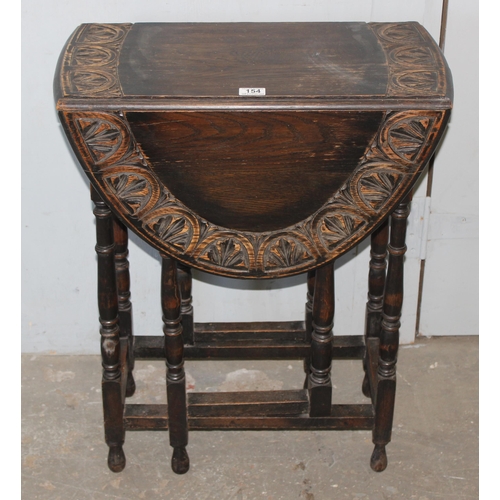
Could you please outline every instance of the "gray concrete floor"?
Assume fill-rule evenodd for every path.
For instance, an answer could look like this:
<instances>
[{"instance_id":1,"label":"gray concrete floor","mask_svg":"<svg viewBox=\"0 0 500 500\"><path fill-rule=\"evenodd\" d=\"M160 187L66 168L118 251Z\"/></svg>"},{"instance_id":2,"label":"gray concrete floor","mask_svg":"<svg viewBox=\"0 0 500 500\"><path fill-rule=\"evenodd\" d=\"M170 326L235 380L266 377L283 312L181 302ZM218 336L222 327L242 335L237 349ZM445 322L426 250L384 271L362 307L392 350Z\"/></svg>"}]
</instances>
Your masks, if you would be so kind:
<instances>
[{"instance_id":1,"label":"gray concrete floor","mask_svg":"<svg viewBox=\"0 0 500 500\"><path fill-rule=\"evenodd\" d=\"M103 437L100 385L100 359L96 356L76 356L22 355L22 498L27 499L75 500L128 499L222 500L355 499L375 500L390 499L478 499L478 337L420 339L414 346L401 346L398 365L398 385L392 442L387 446L389 465L383 473L374 473L368 466L372 448L370 431L199 431L191 433L188 449L192 467L185 476L177 476L171 471L168 432L128 432L124 448L128 464L123 472L116 474L109 471L106 464L107 450ZM189 390L264 390L300 388L303 381L302 363L298 361L258 362L223 361L211 362L191 361L186 364ZM166 403L164 365L160 362L138 361L135 371L137 390L131 402ZM333 368L334 400L338 403L367 402L361 393L362 369L359 361L338 361Z\"/></svg>"}]
</instances>

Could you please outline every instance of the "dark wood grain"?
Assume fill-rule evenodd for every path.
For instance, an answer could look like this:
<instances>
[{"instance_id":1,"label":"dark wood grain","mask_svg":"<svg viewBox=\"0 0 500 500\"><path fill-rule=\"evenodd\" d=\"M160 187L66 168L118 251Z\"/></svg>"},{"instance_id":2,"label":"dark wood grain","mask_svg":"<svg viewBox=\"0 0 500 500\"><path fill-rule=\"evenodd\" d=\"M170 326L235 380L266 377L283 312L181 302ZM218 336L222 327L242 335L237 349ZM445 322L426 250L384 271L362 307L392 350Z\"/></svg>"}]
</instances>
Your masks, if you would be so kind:
<instances>
[{"instance_id":1,"label":"dark wood grain","mask_svg":"<svg viewBox=\"0 0 500 500\"><path fill-rule=\"evenodd\" d=\"M233 416L229 415L220 417L190 417L188 422L190 430L228 430L232 429L240 430L372 430L374 417L372 405L343 405L332 405L327 417L310 417L307 413L294 415L270 416ZM167 430L169 425L167 405L127 404L125 411L125 423L127 430Z\"/></svg>"},{"instance_id":2,"label":"dark wood grain","mask_svg":"<svg viewBox=\"0 0 500 500\"><path fill-rule=\"evenodd\" d=\"M309 404L307 392L303 390L290 390L286 391L257 391L194 393L188 394L188 417L222 417L228 415L240 417L245 416L280 416L307 413Z\"/></svg>"},{"instance_id":3,"label":"dark wood grain","mask_svg":"<svg viewBox=\"0 0 500 500\"><path fill-rule=\"evenodd\" d=\"M194 323L196 343L211 343L235 341L256 340L274 340L299 341L304 340L305 329L303 321L291 321L289 322L279 321L273 322L250 322L244 323L240 322L224 323Z\"/></svg>"},{"instance_id":4,"label":"dark wood grain","mask_svg":"<svg viewBox=\"0 0 500 500\"><path fill-rule=\"evenodd\" d=\"M387 62L372 30L365 23L341 23L334 30L331 23L205 23L159 24L134 24L127 37L120 55L119 74L124 95L173 96L236 96L240 87L266 87L266 95L288 96L317 95L385 95L387 79ZM199 78L199 68L203 68L204 78ZM335 74L335 85L331 84L332 74ZM141 79L136 79L138 74L143 75Z\"/></svg>"},{"instance_id":5,"label":"dark wood grain","mask_svg":"<svg viewBox=\"0 0 500 500\"><path fill-rule=\"evenodd\" d=\"M175 113L127 112L127 119L133 134L156 175L175 197L206 220L225 228L248 231L270 231L290 226L301 221L319 209L345 182L359 163L368 144L372 142L383 117L381 112L300 113L296 112L278 113L255 112L249 113Z\"/></svg>"},{"instance_id":6,"label":"dark wood grain","mask_svg":"<svg viewBox=\"0 0 500 500\"><path fill-rule=\"evenodd\" d=\"M310 356L311 344L294 338L288 339L279 332L274 339L251 339L245 332L241 341L237 337L224 341L220 339L212 342L197 342L193 345L184 345L184 359L298 359ZM363 336L335 336L332 351L332 359L363 359L365 352L365 344ZM136 359L164 359L164 339L160 336L135 336L134 355Z\"/></svg>"},{"instance_id":7,"label":"dark wood grain","mask_svg":"<svg viewBox=\"0 0 500 500\"><path fill-rule=\"evenodd\" d=\"M189 422L190 429L195 430L211 429L268 430L368 430L373 427L373 409L371 405L332 405L328 412L328 416L318 417L311 417L307 414L291 416L266 417L262 416L256 417L193 417Z\"/></svg>"}]
</instances>

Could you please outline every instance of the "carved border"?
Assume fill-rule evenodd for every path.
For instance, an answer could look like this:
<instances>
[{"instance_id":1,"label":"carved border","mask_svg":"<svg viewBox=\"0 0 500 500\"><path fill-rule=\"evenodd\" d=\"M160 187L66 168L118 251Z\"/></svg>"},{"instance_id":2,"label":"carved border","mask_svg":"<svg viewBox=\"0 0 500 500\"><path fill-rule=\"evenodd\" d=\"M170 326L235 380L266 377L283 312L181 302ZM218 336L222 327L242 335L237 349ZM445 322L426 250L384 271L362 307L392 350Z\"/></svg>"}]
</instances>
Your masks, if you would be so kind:
<instances>
[{"instance_id":1,"label":"carved border","mask_svg":"<svg viewBox=\"0 0 500 500\"><path fill-rule=\"evenodd\" d=\"M446 78L445 72L440 61L441 59L432 47L425 42L431 42L430 35L421 31L416 23L370 23L369 25L377 37L385 52L389 70L387 90L387 96L397 97L440 96L445 96Z\"/></svg>"},{"instance_id":2,"label":"carved border","mask_svg":"<svg viewBox=\"0 0 500 500\"><path fill-rule=\"evenodd\" d=\"M65 117L91 180L117 214L144 239L159 250L170 254L188 265L227 276L263 277L282 276L300 273L321 263L330 261L354 246L385 217L409 188L422 170L434 147L445 116L445 112L433 111L388 112L372 143L347 181L318 211L299 223L280 230L260 233L233 230L215 225L199 216L172 195L156 176L135 140L123 113L85 112L66 113Z\"/></svg>"},{"instance_id":3,"label":"carved border","mask_svg":"<svg viewBox=\"0 0 500 500\"><path fill-rule=\"evenodd\" d=\"M74 34L64 56L61 74L61 86L64 97L123 97L118 75L118 60L120 51L126 36L133 24L85 24L80 26Z\"/></svg>"}]
</instances>

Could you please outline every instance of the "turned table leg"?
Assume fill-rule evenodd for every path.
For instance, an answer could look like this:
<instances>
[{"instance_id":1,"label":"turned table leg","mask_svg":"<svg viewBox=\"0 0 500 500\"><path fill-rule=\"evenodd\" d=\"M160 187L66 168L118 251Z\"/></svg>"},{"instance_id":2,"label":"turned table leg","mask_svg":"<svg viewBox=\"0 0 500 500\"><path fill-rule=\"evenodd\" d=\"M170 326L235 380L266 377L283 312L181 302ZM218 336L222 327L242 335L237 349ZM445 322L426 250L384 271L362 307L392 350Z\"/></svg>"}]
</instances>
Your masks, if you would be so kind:
<instances>
[{"instance_id":1,"label":"turned table leg","mask_svg":"<svg viewBox=\"0 0 500 500\"><path fill-rule=\"evenodd\" d=\"M183 339L185 344L193 345L194 341L193 322L192 289L192 281L191 268L179 263L177 265L178 279L180 288L181 300L181 311L182 333Z\"/></svg>"},{"instance_id":2,"label":"turned table leg","mask_svg":"<svg viewBox=\"0 0 500 500\"><path fill-rule=\"evenodd\" d=\"M388 218L371 234L371 246L368 283L368 300L366 305L365 326L365 337L366 343L368 346L369 339L375 337L380 337L385 282L386 276L388 234ZM367 397L371 397L368 373L369 368L366 354L363 360L363 366L365 373L362 385L363 394Z\"/></svg>"},{"instance_id":3,"label":"turned table leg","mask_svg":"<svg viewBox=\"0 0 500 500\"><path fill-rule=\"evenodd\" d=\"M330 263L316 270L313 303L311 346L311 359L308 386L311 417L326 416L331 414L332 392L331 371L333 335L332 331L334 311L334 264Z\"/></svg>"},{"instance_id":4,"label":"turned table leg","mask_svg":"<svg viewBox=\"0 0 500 500\"><path fill-rule=\"evenodd\" d=\"M118 311L118 299L114 252L115 248L113 232L113 218L112 213L93 188L91 192L92 199L95 205L94 214L96 218L96 249L98 264L98 300L101 341L101 350L103 371L102 376L102 391L104 418L105 440L109 447L108 466L114 472L121 472L125 466L125 456L123 450L125 434L123 419L124 406L121 394L120 338Z\"/></svg>"},{"instance_id":5,"label":"turned table leg","mask_svg":"<svg viewBox=\"0 0 500 500\"><path fill-rule=\"evenodd\" d=\"M165 337L165 353L167 369L167 387L168 425L170 444L173 448L173 452L171 464L174 472L178 474L186 473L189 469L189 459L186 449L188 442L187 411L186 398L186 383L183 356L183 343L181 319L181 304L180 289L178 283L176 261L167 256L162 254L161 300L163 316L163 330Z\"/></svg>"},{"instance_id":6,"label":"turned table leg","mask_svg":"<svg viewBox=\"0 0 500 500\"><path fill-rule=\"evenodd\" d=\"M403 300L403 273L404 255L406 251L405 241L407 220L409 213L409 200L404 200L391 215L391 222L390 241L388 246L389 258L384 297L380 337L380 343L377 393L375 407L375 422L373 432L373 441L375 445L370 464L373 470L379 472L385 470L387 463L385 445L390 442L393 420L396 385L396 367L399 338L400 319Z\"/></svg>"},{"instance_id":7,"label":"turned table leg","mask_svg":"<svg viewBox=\"0 0 500 500\"><path fill-rule=\"evenodd\" d=\"M120 337L126 339L128 344L127 357L127 368L126 397L131 397L135 392L136 387L133 375L134 361L133 350L134 342L132 322L132 305L130 299L130 279L128 255L128 232L126 227L115 217L113 217L113 223L115 247L115 265L117 282L118 298L118 309L120 329Z\"/></svg>"}]
</instances>

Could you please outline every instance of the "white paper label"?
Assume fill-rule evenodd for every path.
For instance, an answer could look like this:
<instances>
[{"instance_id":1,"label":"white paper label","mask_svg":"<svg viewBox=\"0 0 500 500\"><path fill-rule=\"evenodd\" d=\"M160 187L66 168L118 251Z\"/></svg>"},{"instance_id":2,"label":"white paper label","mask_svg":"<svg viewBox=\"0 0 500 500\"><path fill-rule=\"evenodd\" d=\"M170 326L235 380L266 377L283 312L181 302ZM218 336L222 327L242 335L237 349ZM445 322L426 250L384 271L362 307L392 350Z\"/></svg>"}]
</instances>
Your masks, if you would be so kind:
<instances>
[{"instance_id":1,"label":"white paper label","mask_svg":"<svg viewBox=\"0 0 500 500\"><path fill-rule=\"evenodd\" d=\"M265 96L266 94L266 89L264 88L239 88L239 95L242 96Z\"/></svg>"}]
</instances>

